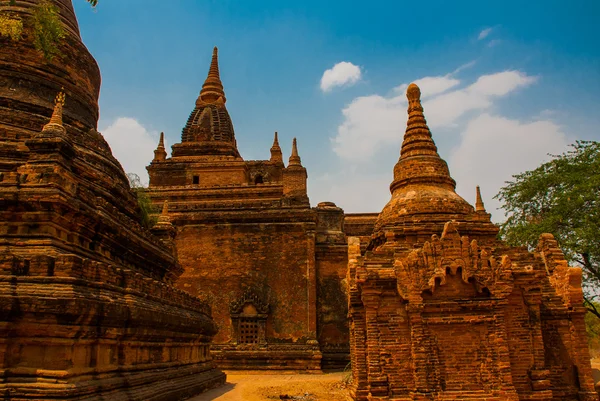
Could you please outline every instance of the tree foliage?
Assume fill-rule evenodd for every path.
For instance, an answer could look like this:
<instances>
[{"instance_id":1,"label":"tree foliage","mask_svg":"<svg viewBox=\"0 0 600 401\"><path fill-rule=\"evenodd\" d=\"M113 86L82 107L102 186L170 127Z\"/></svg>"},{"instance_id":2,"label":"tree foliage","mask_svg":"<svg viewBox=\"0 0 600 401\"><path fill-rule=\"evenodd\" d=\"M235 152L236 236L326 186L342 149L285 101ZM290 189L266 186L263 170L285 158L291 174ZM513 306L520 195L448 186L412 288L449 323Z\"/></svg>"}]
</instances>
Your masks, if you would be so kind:
<instances>
[{"instance_id":1,"label":"tree foliage","mask_svg":"<svg viewBox=\"0 0 600 401\"><path fill-rule=\"evenodd\" d=\"M586 329L586 333L588 338L588 342L590 351L590 355L592 358L596 358L600 357L600 320L595 315L591 313L587 313L585 317ZM593 306L600 311L600 304L594 302Z\"/></svg>"},{"instance_id":2,"label":"tree foliage","mask_svg":"<svg viewBox=\"0 0 600 401\"><path fill-rule=\"evenodd\" d=\"M507 212L507 221L501 225L501 235L510 245L526 245L531 248L535 247L540 234L548 232L555 236L569 261L581 267L583 272L584 288L588 310L600 319L600 310L592 301L600 296L600 143L593 141L577 141L570 150L560 155L554 155L552 159L534 170L513 176L514 181L507 182L496 197L504 203L503 209Z\"/></svg>"},{"instance_id":3,"label":"tree foliage","mask_svg":"<svg viewBox=\"0 0 600 401\"><path fill-rule=\"evenodd\" d=\"M149 229L156 224L157 219L157 215L151 215L153 211L152 204L150 199L146 193L146 189L141 183L140 177L134 173L128 173L127 175L131 188L135 192L140 210L141 211L140 222L144 227Z\"/></svg>"}]
</instances>

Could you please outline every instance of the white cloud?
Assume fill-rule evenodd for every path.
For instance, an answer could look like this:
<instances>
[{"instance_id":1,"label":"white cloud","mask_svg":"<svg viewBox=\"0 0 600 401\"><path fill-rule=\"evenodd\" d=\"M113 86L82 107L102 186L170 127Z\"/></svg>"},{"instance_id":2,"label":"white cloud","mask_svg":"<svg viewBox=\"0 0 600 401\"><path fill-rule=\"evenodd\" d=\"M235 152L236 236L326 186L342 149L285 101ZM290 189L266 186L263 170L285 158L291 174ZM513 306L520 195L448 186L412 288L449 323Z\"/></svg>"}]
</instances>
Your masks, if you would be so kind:
<instances>
[{"instance_id":1,"label":"white cloud","mask_svg":"<svg viewBox=\"0 0 600 401\"><path fill-rule=\"evenodd\" d=\"M446 92L448 90L460 84L459 79L452 78L450 74L443 76L439 76L425 77L414 81L415 84L418 85L421 91L423 99ZM409 84L405 83L393 89L395 92L399 92L403 96Z\"/></svg>"},{"instance_id":2,"label":"white cloud","mask_svg":"<svg viewBox=\"0 0 600 401\"><path fill-rule=\"evenodd\" d=\"M452 151L449 161L451 172L457 183L457 192L472 203L475 196L475 186L480 185L487 209L495 221L502 221L504 217L503 210L498 210L500 202L492 198L512 175L533 169L549 158L548 154L559 154L565 151L568 141L560 126L550 120L539 120L524 122L484 113L471 120L462 131L459 146Z\"/></svg>"},{"instance_id":3,"label":"white cloud","mask_svg":"<svg viewBox=\"0 0 600 401\"><path fill-rule=\"evenodd\" d=\"M332 140L333 148L336 154L343 159L360 162L371 160L377 151L385 146L400 145L403 129L406 123L406 112L407 102L403 92L408 84L403 84L393 90L402 93L389 97L374 95L356 98L342 110L344 120L338 128L337 134ZM421 89L426 117L431 129L454 126L460 118L470 111L489 109L493 104L494 98L504 96L522 87L528 86L537 79L519 71L504 71L497 73L480 76L475 82L461 89L449 90L459 85L460 81L450 75L426 77L414 81Z\"/></svg>"},{"instance_id":4,"label":"white cloud","mask_svg":"<svg viewBox=\"0 0 600 401\"><path fill-rule=\"evenodd\" d=\"M101 132L109 144L113 154L121 164L126 173L134 173L139 176L143 184L148 184L148 176L145 168L153 158L154 154L153 152L157 145L159 136L157 132L150 132L135 119L127 117L120 117Z\"/></svg>"},{"instance_id":5,"label":"white cloud","mask_svg":"<svg viewBox=\"0 0 600 401\"><path fill-rule=\"evenodd\" d=\"M326 70L321 78L320 87L323 92L327 92L338 86L349 86L354 84L360 80L362 75L360 67L355 65L350 62L343 61L336 64L330 69Z\"/></svg>"},{"instance_id":6,"label":"white cloud","mask_svg":"<svg viewBox=\"0 0 600 401\"><path fill-rule=\"evenodd\" d=\"M486 28L481 31L478 36L478 40L482 40L484 39L492 32L493 28L491 27L487 28Z\"/></svg>"},{"instance_id":7,"label":"white cloud","mask_svg":"<svg viewBox=\"0 0 600 401\"><path fill-rule=\"evenodd\" d=\"M375 174L363 173L359 171L351 171L343 169L332 169L331 172L314 178L309 180L308 185L309 194L312 205L322 201L330 201L343 208L347 212L377 212L381 211L390 198L389 186L392 181L392 166L383 174Z\"/></svg>"}]
</instances>

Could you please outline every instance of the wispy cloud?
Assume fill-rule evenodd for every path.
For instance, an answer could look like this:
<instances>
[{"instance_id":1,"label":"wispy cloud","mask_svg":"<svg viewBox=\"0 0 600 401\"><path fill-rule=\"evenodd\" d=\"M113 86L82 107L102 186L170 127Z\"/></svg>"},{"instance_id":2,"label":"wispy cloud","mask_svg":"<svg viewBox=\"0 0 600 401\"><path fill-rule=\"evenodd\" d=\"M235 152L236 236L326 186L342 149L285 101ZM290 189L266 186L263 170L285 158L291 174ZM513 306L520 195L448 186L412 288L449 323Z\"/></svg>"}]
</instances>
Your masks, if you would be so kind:
<instances>
[{"instance_id":1,"label":"wispy cloud","mask_svg":"<svg viewBox=\"0 0 600 401\"><path fill-rule=\"evenodd\" d=\"M482 40L486 38L491 33L494 28L493 27L489 27L487 28L486 28L481 31L480 32L478 36L478 40Z\"/></svg>"},{"instance_id":2,"label":"wispy cloud","mask_svg":"<svg viewBox=\"0 0 600 401\"><path fill-rule=\"evenodd\" d=\"M360 67L350 62L343 61L336 64L330 69L328 69L324 72L320 83L320 87L323 92L331 91L333 88L341 86L351 86L360 80L362 75Z\"/></svg>"},{"instance_id":3,"label":"wispy cloud","mask_svg":"<svg viewBox=\"0 0 600 401\"><path fill-rule=\"evenodd\" d=\"M451 74L452 75L457 74L462 71L468 69L472 67L476 64L476 60L473 60L464 64L463 64L454 70Z\"/></svg>"}]
</instances>

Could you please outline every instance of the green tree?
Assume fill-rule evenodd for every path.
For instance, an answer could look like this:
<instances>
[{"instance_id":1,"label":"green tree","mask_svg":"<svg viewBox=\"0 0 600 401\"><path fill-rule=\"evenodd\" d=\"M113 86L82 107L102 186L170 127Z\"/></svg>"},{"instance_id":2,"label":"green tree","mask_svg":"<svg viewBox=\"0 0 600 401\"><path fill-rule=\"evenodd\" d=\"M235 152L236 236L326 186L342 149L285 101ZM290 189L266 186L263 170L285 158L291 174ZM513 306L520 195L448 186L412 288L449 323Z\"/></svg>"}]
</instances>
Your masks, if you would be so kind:
<instances>
[{"instance_id":1,"label":"green tree","mask_svg":"<svg viewBox=\"0 0 600 401\"><path fill-rule=\"evenodd\" d=\"M140 177L134 173L128 173L127 175L131 188L135 192L140 210L141 211L140 222L144 227L149 229L156 224L157 220L157 215L152 215L153 211L152 203L150 199L146 193L146 189L141 183Z\"/></svg>"},{"instance_id":2,"label":"green tree","mask_svg":"<svg viewBox=\"0 0 600 401\"><path fill-rule=\"evenodd\" d=\"M530 249L536 246L540 234L547 232L555 236L569 261L582 268L586 306L591 313L600 319L600 310L594 300L600 298L600 143L593 141L577 141L570 150L560 155L554 155L550 161L543 164L534 170L513 176L514 181L508 182L495 197L505 204L501 207L506 211L507 219L501 226L500 234L510 245L527 245Z\"/></svg>"}]
</instances>

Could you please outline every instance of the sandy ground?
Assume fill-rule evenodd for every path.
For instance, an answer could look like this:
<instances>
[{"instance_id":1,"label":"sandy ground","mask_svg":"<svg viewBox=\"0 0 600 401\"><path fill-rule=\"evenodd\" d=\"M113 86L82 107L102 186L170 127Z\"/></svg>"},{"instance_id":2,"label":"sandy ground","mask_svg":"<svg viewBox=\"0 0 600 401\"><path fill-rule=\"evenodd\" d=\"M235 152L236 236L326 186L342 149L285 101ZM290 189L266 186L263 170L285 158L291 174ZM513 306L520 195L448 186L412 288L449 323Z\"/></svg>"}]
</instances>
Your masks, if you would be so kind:
<instances>
[{"instance_id":1,"label":"sandy ground","mask_svg":"<svg viewBox=\"0 0 600 401\"><path fill-rule=\"evenodd\" d=\"M190 399L187 401L258 401L281 400L310 401L343 401L350 400L346 386L343 383L343 378L349 374L340 372L310 375L306 374L251 374L239 372L227 372L227 381L224 386L212 390Z\"/></svg>"}]
</instances>

